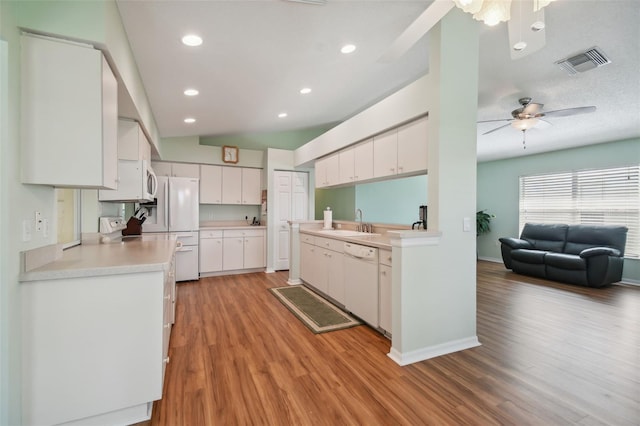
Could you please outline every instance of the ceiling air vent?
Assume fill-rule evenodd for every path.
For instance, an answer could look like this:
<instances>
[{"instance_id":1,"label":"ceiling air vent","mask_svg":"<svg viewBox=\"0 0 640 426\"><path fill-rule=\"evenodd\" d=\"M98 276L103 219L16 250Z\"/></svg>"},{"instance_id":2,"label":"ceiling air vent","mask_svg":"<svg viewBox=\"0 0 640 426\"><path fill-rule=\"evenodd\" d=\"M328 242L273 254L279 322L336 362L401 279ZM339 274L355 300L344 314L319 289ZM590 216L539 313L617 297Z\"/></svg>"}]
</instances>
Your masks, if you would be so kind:
<instances>
[{"instance_id":1,"label":"ceiling air vent","mask_svg":"<svg viewBox=\"0 0 640 426\"><path fill-rule=\"evenodd\" d=\"M593 47L581 53L559 61L555 62L558 65L570 75L574 75L579 72L584 72L594 68L608 64L611 62L601 50L597 47Z\"/></svg>"}]
</instances>

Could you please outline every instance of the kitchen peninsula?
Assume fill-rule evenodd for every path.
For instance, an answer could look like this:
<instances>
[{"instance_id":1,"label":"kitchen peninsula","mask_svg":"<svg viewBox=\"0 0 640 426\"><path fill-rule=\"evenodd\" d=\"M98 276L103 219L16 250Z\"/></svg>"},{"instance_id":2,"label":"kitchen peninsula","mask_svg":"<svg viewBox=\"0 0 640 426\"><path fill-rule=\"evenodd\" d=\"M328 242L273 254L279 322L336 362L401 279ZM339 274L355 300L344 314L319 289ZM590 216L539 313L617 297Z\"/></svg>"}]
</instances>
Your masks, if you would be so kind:
<instances>
[{"instance_id":1,"label":"kitchen peninsula","mask_svg":"<svg viewBox=\"0 0 640 426\"><path fill-rule=\"evenodd\" d=\"M175 260L176 240L170 237L128 237L121 241L102 244L85 244L62 251L59 246L49 246L24 253L20 290L22 294L23 392L23 424L55 424L78 421L94 424L132 424L149 418L153 401L161 398L171 327L175 319Z\"/></svg>"}]
</instances>

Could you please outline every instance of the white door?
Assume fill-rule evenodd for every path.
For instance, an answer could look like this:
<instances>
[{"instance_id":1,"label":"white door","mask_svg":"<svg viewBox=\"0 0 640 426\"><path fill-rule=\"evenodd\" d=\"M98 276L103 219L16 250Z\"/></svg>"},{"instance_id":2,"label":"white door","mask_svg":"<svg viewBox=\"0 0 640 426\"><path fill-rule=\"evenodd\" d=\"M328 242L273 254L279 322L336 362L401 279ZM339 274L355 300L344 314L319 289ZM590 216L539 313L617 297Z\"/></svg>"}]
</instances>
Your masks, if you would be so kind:
<instances>
[{"instance_id":1,"label":"white door","mask_svg":"<svg viewBox=\"0 0 640 426\"><path fill-rule=\"evenodd\" d=\"M274 207L276 231L274 247L275 270L285 270L289 269L290 240L290 234L288 221L293 220L306 220L308 217L308 174L303 172L277 171L274 172L275 192L275 203Z\"/></svg>"}]
</instances>

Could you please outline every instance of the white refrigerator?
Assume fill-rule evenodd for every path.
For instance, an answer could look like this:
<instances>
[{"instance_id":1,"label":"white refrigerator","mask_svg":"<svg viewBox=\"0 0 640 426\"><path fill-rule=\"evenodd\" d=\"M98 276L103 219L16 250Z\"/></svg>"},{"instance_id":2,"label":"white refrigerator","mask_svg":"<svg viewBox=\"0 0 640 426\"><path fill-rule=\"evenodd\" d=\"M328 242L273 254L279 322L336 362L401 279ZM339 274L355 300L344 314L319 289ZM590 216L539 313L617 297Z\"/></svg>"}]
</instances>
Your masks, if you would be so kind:
<instances>
[{"instance_id":1,"label":"white refrigerator","mask_svg":"<svg viewBox=\"0 0 640 426\"><path fill-rule=\"evenodd\" d=\"M198 253L199 235L199 180L194 178L158 176L158 188L155 202L142 204L148 211L148 216L142 226L142 233L168 233L176 236L181 246L176 250L176 281L199 280L199 257Z\"/></svg>"}]
</instances>

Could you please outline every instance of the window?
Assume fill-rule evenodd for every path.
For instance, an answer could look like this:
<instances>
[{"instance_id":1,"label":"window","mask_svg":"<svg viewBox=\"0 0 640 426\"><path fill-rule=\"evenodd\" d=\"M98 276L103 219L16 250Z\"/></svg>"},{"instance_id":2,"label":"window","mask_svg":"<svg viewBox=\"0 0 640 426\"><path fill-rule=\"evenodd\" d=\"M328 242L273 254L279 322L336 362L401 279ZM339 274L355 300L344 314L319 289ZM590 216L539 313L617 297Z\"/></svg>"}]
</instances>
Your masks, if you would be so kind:
<instances>
[{"instance_id":1,"label":"window","mask_svg":"<svg viewBox=\"0 0 640 426\"><path fill-rule=\"evenodd\" d=\"M576 171L520 177L519 227L521 231L526 222L545 223L590 224L624 225L629 228L625 253L626 258L640 258L640 166L634 166Z\"/></svg>"}]
</instances>

